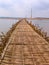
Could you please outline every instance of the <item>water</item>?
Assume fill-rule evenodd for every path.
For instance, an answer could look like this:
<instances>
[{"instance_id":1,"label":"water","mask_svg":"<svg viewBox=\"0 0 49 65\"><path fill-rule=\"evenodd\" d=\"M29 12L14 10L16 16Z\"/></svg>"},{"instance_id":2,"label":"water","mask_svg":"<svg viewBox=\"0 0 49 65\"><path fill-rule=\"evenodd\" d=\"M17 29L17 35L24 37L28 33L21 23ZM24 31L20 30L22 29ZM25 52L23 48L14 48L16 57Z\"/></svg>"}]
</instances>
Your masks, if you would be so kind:
<instances>
[{"instance_id":1,"label":"water","mask_svg":"<svg viewBox=\"0 0 49 65\"><path fill-rule=\"evenodd\" d=\"M12 26L13 24L17 22L17 20L12 20L2 19L4 20L0 19L0 34L2 32L6 33ZM35 25L40 27L40 29L41 27L43 31L47 32L48 37L49 35L49 20L34 20L33 19L32 24L36 24Z\"/></svg>"},{"instance_id":2,"label":"water","mask_svg":"<svg viewBox=\"0 0 49 65\"><path fill-rule=\"evenodd\" d=\"M32 24L34 24L38 27L42 29L42 31L43 31L47 32L47 36L49 36L49 20L34 20L33 19Z\"/></svg>"},{"instance_id":3,"label":"water","mask_svg":"<svg viewBox=\"0 0 49 65\"><path fill-rule=\"evenodd\" d=\"M6 33L12 26L14 24L19 20L14 20L2 19L4 20L0 19L0 35L2 31L3 32Z\"/></svg>"}]
</instances>

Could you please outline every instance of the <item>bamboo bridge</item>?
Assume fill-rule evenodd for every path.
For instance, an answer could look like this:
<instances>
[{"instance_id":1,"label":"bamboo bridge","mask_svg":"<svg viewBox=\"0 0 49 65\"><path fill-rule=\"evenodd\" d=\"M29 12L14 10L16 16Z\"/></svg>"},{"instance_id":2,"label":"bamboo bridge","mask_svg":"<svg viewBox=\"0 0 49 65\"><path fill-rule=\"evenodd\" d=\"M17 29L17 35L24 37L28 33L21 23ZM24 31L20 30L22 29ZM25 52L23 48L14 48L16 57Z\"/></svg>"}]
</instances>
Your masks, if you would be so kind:
<instances>
[{"instance_id":1,"label":"bamboo bridge","mask_svg":"<svg viewBox=\"0 0 49 65\"><path fill-rule=\"evenodd\" d=\"M3 52L1 56L0 63L0 65L49 65L49 43L41 36L33 30L33 29L28 23L26 19L22 19L18 24L15 29L12 33L10 37L8 43L7 41L6 47L5 47Z\"/></svg>"}]
</instances>

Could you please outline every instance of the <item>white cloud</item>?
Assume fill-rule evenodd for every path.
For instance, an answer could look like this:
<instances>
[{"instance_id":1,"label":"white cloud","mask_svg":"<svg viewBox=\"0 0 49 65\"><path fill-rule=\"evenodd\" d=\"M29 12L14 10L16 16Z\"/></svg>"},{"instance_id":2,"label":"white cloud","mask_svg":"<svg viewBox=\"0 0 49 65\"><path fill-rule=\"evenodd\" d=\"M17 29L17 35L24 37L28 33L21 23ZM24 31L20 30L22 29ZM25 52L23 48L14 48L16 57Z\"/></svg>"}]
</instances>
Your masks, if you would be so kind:
<instances>
[{"instance_id":1,"label":"white cloud","mask_svg":"<svg viewBox=\"0 0 49 65\"><path fill-rule=\"evenodd\" d=\"M42 2L47 3L45 4L49 3L49 0L21 0L21 2L18 0L0 0L0 4L4 4L5 6L7 7L3 7L2 9L2 5L1 5L0 10L0 16L11 16L15 17L13 16L17 17L20 16L18 17L22 17L26 15L29 17L31 13L31 7L33 11L33 16L46 16L44 15L48 16L49 15L45 15L49 13L49 9L48 12L46 9L45 12L42 8L42 7L44 8L45 8L43 3L43 7L42 4ZM8 8L6 5L10 6ZM46 14L43 13L46 12ZM15 1L15 2L14 3L14 1ZM6 8L7 8L7 9L6 10ZM41 10L41 11L40 12L40 10ZM38 14L37 15L37 13L38 13Z\"/></svg>"},{"instance_id":2,"label":"white cloud","mask_svg":"<svg viewBox=\"0 0 49 65\"><path fill-rule=\"evenodd\" d=\"M12 0L0 0L0 3L3 4L3 3L6 4L11 4L12 2Z\"/></svg>"},{"instance_id":3,"label":"white cloud","mask_svg":"<svg viewBox=\"0 0 49 65\"><path fill-rule=\"evenodd\" d=\"M5 8L0 8L0 16L10 16L10 12L9 11L4 9Z\"/></svg>"}]
</instances>

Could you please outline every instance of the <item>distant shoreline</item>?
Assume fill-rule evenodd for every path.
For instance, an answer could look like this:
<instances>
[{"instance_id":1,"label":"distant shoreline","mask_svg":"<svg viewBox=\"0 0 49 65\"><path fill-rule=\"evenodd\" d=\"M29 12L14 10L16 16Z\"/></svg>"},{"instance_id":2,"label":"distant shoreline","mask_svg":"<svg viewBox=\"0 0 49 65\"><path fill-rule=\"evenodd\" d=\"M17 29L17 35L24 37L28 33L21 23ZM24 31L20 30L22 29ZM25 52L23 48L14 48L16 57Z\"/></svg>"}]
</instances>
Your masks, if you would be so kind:
<instances>
[{"instance_id":1,"label":"distant shoreline","mask_svg":"<svg viewBox=\"0 0 49 65\"><path fill-rule=\"evenodd\" d=\"M29 20L49 20L49 18L43 18L38 17L34 18L26 18Z\"/></svg>"},{"instance_id":2,"label":"distant shoreline","mask_svg":"<svg viewBox=\"0 0 49 65\"><path fill-rule=\"evenodd\" d=\"M25 19L32 20L49 20L49 18L41 17L35 17L33 18L29 17L31 18L26 17ZM0 17L0 19L17 19L15 20L23 19L23 17Z\"/></svg>"},{"instance_id":3,"label":"distant shoreline","mask_svg":"<svg viewBox=\"0 0 49 65\"><path fill-rule=\"evenodd\" d=\"M38 18L34 18L32 19L41 20L49 20L49 18L40 18L36 17Z\"/></svg>"}]
</instances>

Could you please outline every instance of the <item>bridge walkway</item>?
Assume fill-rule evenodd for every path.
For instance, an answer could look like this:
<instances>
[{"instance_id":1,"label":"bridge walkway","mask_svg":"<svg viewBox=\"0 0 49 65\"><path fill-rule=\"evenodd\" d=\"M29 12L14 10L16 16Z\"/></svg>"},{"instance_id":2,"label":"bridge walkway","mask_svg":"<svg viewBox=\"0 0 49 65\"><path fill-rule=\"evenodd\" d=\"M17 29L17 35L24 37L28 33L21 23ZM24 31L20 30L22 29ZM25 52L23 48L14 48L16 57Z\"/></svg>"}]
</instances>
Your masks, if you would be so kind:
<instances>
[{"instance_id":1,"label":"bridge walkway","mask_svg":"<svg viewBox=\"0 0 49 65\"><path fill-rule=\"evenodd\" d=\"M8 44L8 46L5 51L5 53L3 53L4 56L2 60L1 61L1 65L49 65L49 44L46 40L45 42L45 39L44 39L32 29L32 28L27 22L24 18L23 21L22 19L20 23L19 21L19 23L16 27L12 34L11 35L11 36L7 44Z\"/></svg>"}]
</instances>

